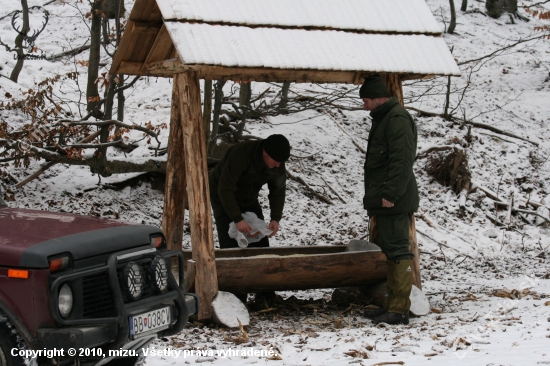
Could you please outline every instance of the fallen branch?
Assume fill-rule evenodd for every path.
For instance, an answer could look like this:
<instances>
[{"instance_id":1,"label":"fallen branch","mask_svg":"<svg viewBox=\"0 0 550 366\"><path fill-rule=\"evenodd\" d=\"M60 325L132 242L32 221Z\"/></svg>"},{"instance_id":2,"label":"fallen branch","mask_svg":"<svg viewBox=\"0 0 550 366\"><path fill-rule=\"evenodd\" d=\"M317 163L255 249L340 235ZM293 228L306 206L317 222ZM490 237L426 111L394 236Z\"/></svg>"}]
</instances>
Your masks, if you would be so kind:
<instances>
[{"instance_id":1,"label":"fallen branch","mask_svg":"<svg viewBox=\"0 0 550 366\"><path fill-rule=\"evenodd\" d=\"M42 165L41 168L21 182L16 185L16 188L20 188L27 184L38 177L48 169L58 163L54 162L49 162L47 163ZM80 142L83 143L91 141L100 135L101 131L98 131L81 140Z\"/></svg>"},{"instance_id":2,"label":"fallen branch","mask_svg":"<svg viewBox=\"0 0 550 366\"><path fill-rule=\"evenodd\" d=\"M329 183L321 176L321 178L323 181L332 192L345 204L347 204L347 203Z\"/></svg>"},{"instance_id":3,"label":"fallen branch","mask_svg":"<svg viewBox=\"0 0 550 366\"><path fill-rule=\"evenodd\" d=\"M458 146L452 145L443 145L439 146L433 146L417 153L416 159L422 158L435 151L446 151L451 150Z\"/></svg>"},{"instance_id":4,"label":"fallen branch","mask_svg":"<svg viewBox=\"0 0 550 366\"><path fill-rule=\"evenodd\" d=\"M462 124L470 125L475 127L484 129L500 134L518 139L532 144L538 147L539 143L530 140L514 134L510 132L499 129L493 126L481 123L463 119L452 116L451 120L456 122ZM439 117L444 118L443 114L425 111L409 106L405 106L406 109L412 110L417 112L422 115L426 116L435 117Z\"/></svg>"},{"instance_id":5,"label":"fallen branch","mask_svg":"<svg viewBox=\"0 0 550 366\"><path fill-rule=\"evenodd\" d=\"M329 199L321 194L317 192L306 183L302 178L295 176L288 171L288 169L287 168L286 172L289 178L303 185L307 188L308 191L321 200L326 203L333 205L333 202Z\"/></svg>"},{"instance_id":6,"label":"fallen branch","mask_svg":"<svg viewBox=\"0 0 550 366\"><path fill-rule=\"evenodd\" d=\"M353 143L362 153L366 154L366 150L346 131L345 130L339 123L339 122L328 113L325 114L338 126L338 127L342 132L350 138Z\"/></svg>"},{"instance_id":7,"label":"fallen branch","mask_svg":"<svg viewBox=\"0 0 550 366\"><path fill-rule=\"evenodd\" d=\"M455 251L462 255L467 257L471 259L475 259L473 257L458 250L446 244L441 242L427 234L418 229L418 227L417 226L416 231L419 233L424 236L433 241L440 246L442 246Z\"/></svg>"}]
</instances>

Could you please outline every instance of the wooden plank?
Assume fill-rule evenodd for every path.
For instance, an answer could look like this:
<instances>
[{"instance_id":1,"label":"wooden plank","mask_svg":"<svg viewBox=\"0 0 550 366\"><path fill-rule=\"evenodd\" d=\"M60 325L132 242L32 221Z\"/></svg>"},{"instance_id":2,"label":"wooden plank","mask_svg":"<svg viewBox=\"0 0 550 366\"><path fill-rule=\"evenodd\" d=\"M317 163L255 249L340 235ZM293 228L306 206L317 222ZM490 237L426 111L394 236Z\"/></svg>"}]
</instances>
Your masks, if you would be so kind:
<instances>
[{"instance_id":1,"label":"wooden plank","mask_svg":"<svg viewBox=\"0 0 550 366\"><path fill-rule=\"evenodd\" d=\"M144 62L155 40L158 33L159 32L155 33L145 33L147 36L145 40L141 45L140 50L136 57L137 57L134 61L139 61Z\"/></svg>"},{"instance_id":2,"label":"wooden plank","mask_svg":"<svg viewBox=\"0 0 550 366\"><path fill-rule=\"evenodd\" d=\"M144 45L145 46L150 35L146 33L136 33L138 34L137 39L135 43L135 46L132 51L130 55L126 54L126 60L136 62L143 62L145 58L146 53L144 53ZM140 59L140 57L143 53L143 58Z\"/></svg>"},{"instance_id":3,"label":"wooden plank","mask_svg":"<svg viewBox=\"0 0 550 366\"><path fill-rule=\"evenodd\" d=\"M166 28L164 24L163 24L156 36L154 43L150 49L144 62L144 65L141 71L144 72L146 67L151 63L161 61L167 59L171 50L172 45L172 41Z\"/></svg>"},{"instance_id":4,"label":"wooden plank","mask_svg":"<svg viewBox=\"0 0 550 366\"><path fill-rule=\"evenodd\" d=\"M140 71L144 63L140 62L122 61L116 73L118 73L130 75L140 75Z\"/></svg>"},{"instance_id":5,"label":"wooden plank","mask_svg":"<svg viewBox=\"0 0 550 366\"><path fill-rule=\"evenodd\" d=\"M132 20L136 20L148 21L151 14L154 8L157 7L156 0L147 0L139 4L139 8L136 9L135 18L131 17ZM138 4L136 3L133 8L136 8ZM133 10L132 13L133 15Z\"/></svg>"},{"instance_id":6,"label":"wooden plank","mask_svg":"<svg viewBox=\"0 0 550 366\"><path fill-rule=\"evenodd\" d=\"M130 14L129 19L134 20L141 20L141 16L145 8L150 1L157 2L154 0L136 0L136 1L133 6Z\"/></svg>"},{"instance_id":7,"label":"wooden plank","mask_svg":"<svg viewBox=\"0 0 550 366\"><path fill-rule=\"evenodd\" d=\"M226 258L216 259L216 264L219 290L238 293L269 291L278 291L344 287L364 287L385 280L387 271L385 255L378 251L376 252L350 252L301 256Z\"/></svg>"},{"instance_id":8,"label":"wooden plank","mask_svg":"<svg viewBox=\"0 0 550 366\"><path fill-rule=\"evenodd\" d=\"M154 3L154 5L148 17L148 21L152 22L155 21L162 21L162 17L161 12L155 0Z\"/></svg>"},{"instance_id":9,"label":"wooden plank","mask_svg":"<svg viewBox=\"0 0 550 366\"><path fill-rule=\"evenodd\" d=\"M241 248L221 249L215 250L215 258L228 258L251 257L263 255L275 255L279 256L298 255L328 254L345 252L347 246L291 246L279 247L257 248ZM192 258L192 252L189 250L183 250L184 262Z\"/></svg>"},{"instance_id":10,"label":"wooden plank","mask_svg":"<svg viewBox=\"0 0 550 366\"><path fill-rule=\"evenodd\" d=\"M130 46L134 41L131 32L127 31L133 27L133 21L128 19L126 26L125 31L122 37L121 42L116 52L114 60L110 70L110 74L114 74L121 73L118 69L122 61L127 61L126 57L126 53L130 47Z\"/></svg>"},{"instance_id":11,"label":"wooden plank","mask_svg":"<svg viewBox=\"0 0 550 366\"><path fill-rule=\"evenodd\" d=\"M177 85L181 107L181 112L183 123L185 164L187 180L191 239L193 258L196 262L195 289L201 300L201 304L198 314L198 319L208 319L212 317L211 303L218 290L214 252L212 217L211 213L207 165L206 144L202 122L201 99L199 79L197 73L190 71L175 76L174 81Z\"/></svg>"},{"instance_id":12,"label":"wooden plank","mask_svg":"<svg viewBox=\"0 0 550 366\"><path fill-rule=\"evenodd\" d=\"M186 178L185 159L183 146L184 142L183 125L179 92L176 83L173 84L171 113L170 118L170 129L168 145L168 153L166 173L164 203L162 223L162 228L166 238L167 244L169 250L182 250L182 240L184 229L185 204L186 200Z\"/></svg>"}]
</instances>

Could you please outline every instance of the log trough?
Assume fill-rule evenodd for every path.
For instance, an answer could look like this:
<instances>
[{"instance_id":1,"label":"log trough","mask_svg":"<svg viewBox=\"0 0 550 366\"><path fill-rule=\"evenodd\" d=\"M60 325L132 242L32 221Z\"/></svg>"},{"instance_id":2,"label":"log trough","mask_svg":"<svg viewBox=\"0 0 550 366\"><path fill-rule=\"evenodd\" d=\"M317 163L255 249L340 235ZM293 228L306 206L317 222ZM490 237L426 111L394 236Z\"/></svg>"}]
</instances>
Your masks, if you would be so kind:
<instances>
[{"instance_id":1,"label":"log trough","mask_svg":"<svg viewBox=\"0 0 550 366\"><path fill-rule=\"evenodd\" d=\"M247 248L225 249L215 251L215 263L217 270L218 290L236 293L295 290L346 287L364 287L386 280L386 257L375 244L352 240L348 246L326 246ZM186 291L193 291L195 283L195 263L192 259L191 251L184 251L185 269L185 285Z\"/></svg>"}]
</instances>

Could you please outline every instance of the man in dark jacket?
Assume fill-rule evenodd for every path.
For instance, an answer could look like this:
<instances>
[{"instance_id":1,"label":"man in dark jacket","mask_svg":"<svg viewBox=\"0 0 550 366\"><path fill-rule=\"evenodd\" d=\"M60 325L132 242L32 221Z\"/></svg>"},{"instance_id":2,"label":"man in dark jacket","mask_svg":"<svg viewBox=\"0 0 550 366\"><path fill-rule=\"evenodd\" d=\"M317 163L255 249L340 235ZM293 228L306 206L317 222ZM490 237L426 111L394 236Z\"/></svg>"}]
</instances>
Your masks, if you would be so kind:
<instances>
[{"instance_id":1,"label":"man in dark jacket","mask_svg":"<svg viewBox=\"0 0 550 366\"><path fill-rule=\"evenodd\" d=\"M251 234L251 228L241 215L245 212L254 212L260 219L264 218L258 198L261 187L267 183L269 191L268 198L271 210L269 228L274 232L269 236L274 236L278 230L284 206L286 190L286 180L285 161L290 157L290 143L283 135L271 135L267 139L240 143L230 148L214 170L209 174L210 196L219 239L220 248L230 248L239 247L236 241L228 236L230 222L234 222L238 230L246 235ZM269 239L265 237L258 242L250 244L249 247L269 247Z\"/></svg>"},{"instance_id":2,"label":"man in dark jacket","mask_svg":"<svg viewBox=\"0 0 550 366\"><path fill-rule=\"evenodd\" d=\"M388 269L387 278L388 302L381 308L364 314L376 323L384 322L390 324L409 324L410 295L413 278L412 254L409 250L409 235L411 215L419 208L419 196L413 168L417 145L417 130L413 118L399 103L396 97L391 98L388 89L379 75L373 75L366 78L360 90L360 96L364 103L364 109L369 110L373 121L368 140L368 146L364 168L365 176L365 186L364 207L371 218L371 225L375 225L374 236L371 240L375 242L386 256Z\"/></svg>"}]
</instances>

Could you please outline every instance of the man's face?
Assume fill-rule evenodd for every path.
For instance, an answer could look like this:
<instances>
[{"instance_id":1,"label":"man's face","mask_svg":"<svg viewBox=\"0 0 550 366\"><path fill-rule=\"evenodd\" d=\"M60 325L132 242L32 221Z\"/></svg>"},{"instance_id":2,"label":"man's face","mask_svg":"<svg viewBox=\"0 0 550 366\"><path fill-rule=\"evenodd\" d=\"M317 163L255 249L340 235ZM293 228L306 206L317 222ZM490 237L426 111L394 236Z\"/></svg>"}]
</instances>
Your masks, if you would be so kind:
<instances>
[{"instance_id":1,"label":"man's face","mask_svg":"<svg viewBox=\"0 0 550 366\"><path fill-rule=\"evenodd\" d=\"M362 98L362 99L364 103L364 108L365 110L372 111L379 107L379 98L372 99L370 98Z\"/></svg>"},{"instance_id":2,"label":"man's face","mask_svg":"<svg viewBox=\"0 0 550 366\"><path fill-rule=\"evenodd\" d=\"M279 167L281 163L276 161L269 156L264 149L263 154L263 159L268 168L271 169Z\"/></svg>"}]
</instances>

